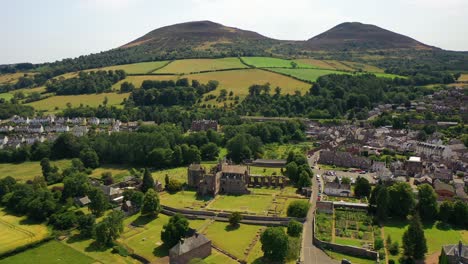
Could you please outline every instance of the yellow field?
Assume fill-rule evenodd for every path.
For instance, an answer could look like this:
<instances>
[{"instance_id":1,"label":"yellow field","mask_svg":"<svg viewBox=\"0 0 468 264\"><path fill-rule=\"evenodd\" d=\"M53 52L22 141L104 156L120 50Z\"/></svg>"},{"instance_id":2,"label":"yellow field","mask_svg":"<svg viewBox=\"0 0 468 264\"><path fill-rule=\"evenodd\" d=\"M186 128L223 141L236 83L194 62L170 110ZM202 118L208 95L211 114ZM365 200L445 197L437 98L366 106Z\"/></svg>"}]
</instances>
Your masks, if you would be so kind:
<instances>
[{"instance_id":1,"label":"yellow field","mask_svg":"<svg viewBox=\"0 0 468 264\"><path fill-rule=\"evenodd\" d=\"M0 210L0 254L16 248L22 246L41 240L49 235L49 231L45 225L37 224L27 223L26 217L18 217L8 214L2 210Z\"/></svg>"},{"instance_id":2,"label":"yellow field","mask_svg":"<svg viewBox=\"0 0 468 264\"><path fill-rule=\"evenodd\" d=\"M19 73L4 74L0 74L0 84L12 84L17 82L19 78L24 76L26 74L30 76L34 75L33 73L29 73L17 72Z\"/></svg>"},{"instance_id":3,"label":"yellow field","mask_svg":"<svg viewBox=\"0 0 468 264\"><path fill-rule=\"evenodd\" d=\"M37 92L42 93L46 91L46 87L44 86L40 86L42 87L31 88L27 88L15 90L10 92L10 93L14 94L16 92L22 92L26 95L28 95L34 92Z\"/></svg>"},{"instance_id":4,"label":"yellow field","mask_svg":"<svg viewBox=\"0 0 468 264\"><path fill-rule=\"evenodd\" d=\"M174 61L165 67L154 72L157 73L195 73L203 71L211 71L223 69L244 68L248 67L242 64L238 58L222 58L220 59L192 59L180 60Z\"/></svg>"},{"instance_id":5,"label":"yellow field","mask_svg":"<svg viewBox=\"0 0 468 264\"><path fill-rule=\"evenodd\" d=\"M324 60L310 59L297 59L299 60L294 60L305 64L308 64L318 68L327 69L337 69L333 67L325 61Z\"/></svg>"},{"instance_id":6,"label":"yellow field","mask_svg":"<svg viewBox=\"0 0 468 264\"><path fill-rule=\"evenodd\" d=\"M297 90L301 91L302 94L308 91L311 85L279 74L257 69L253 69L249 70L241 70L231 71L215 72L187 75L186 78L193 79L200 81L202 83L206 83L210 80L215 80L219 81L219 87L214 91L210 92L210 94L219 95L219 90L224 89L228 91L233 91L234 95L244 97L248 94L248 88L254 84L261 84L270 83L271 93L274 93L274 89L278 86L282 88L282 94L293 94Z\"/></svg>"},{"instance_id":7,"label":"yellow field","mask_svg":"<svg viewBox=\"0 0 468 264\"><path fill-rule=\"evenodd\" d=\"M128 76L123 80L113 85L113 89L116 90L120 90L120 87L123 82L129 82L133 84L136 88L140 88L143 81L146 80L161 80L159 81L166 80L176 80L180 77L179 76L173 75L142 75L138 76Z\"/></svg>"},{"instance_id":8,"label":"yellow field","mask_svg":"<svg viewBox=\"0 0 468 264\"><path fill-rule=\"evenodd\" d=\"M96 107L103 104L104 98L107 97L108 99L108 106L119 106L122 102L124 98L128 98L129 93L125 93L121 94L117 93L104 93L100 94L73 95L61 96L55 96L42 100L26 104L32 106L37 110L42 111L49 113L57 112L64 109L67 107L67 103L71 103L72 107L78 107L82 104L83 106L87 106Z\"/></svg>"},{"instance_id":9,"label":"yellow field","mask_svg":"<svg viewBox=\"0 0 468 264\"><path fill-rule=\"evenodd\" d=\"M162 67L168 63L168 61L155 61L151 62L146 62L130 64L120 65L113 66L96 69L92 69L95 70L107 70L105 71L112 70L124 70L126 73L131 74L143 74L150 73L159 68ZM88 70L86 71L90 71L92 70Z\"/></svg>"},{"instance_id":10,"label":"yellow field","mask_svg":"<svg viewBox=\"0 0 468 264\"><path fill-rule=\"evenodd\" d=\"M462 74L458 80L459 81L468 81L468 73L463 73L465 74Z\"/></svg>"}]
</instances>

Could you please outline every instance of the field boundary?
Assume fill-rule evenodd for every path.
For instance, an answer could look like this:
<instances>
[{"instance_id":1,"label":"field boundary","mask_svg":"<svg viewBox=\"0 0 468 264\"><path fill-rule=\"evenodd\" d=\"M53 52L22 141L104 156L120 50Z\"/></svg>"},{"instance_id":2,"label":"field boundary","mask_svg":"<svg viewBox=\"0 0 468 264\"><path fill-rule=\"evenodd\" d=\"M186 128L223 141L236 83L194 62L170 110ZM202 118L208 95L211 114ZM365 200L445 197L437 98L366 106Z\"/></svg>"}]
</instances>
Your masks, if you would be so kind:
<instances>
[{"instance_id":1,"label":"field boundary","mask_svg":"<svg viewBox=\"0 0 468 264\"><path fill-rule=\"evenodd\" d=\"M151 73L158 70L163 68L167 66L173 62L175 60L171 60L169 61L165 64L161 66L151 70L146 73Z\"/></svg>"},{"instance_id":2,"label":"field boundary","mask_svg":"<svg viewBox=\"0 0 468 264\"><path fill-rule=\"evenodd\" d=\"M10 257L23 252L30 249L38 247L41 245L46 243L54 239L54 237L50 235L48 236L35 242L29 243L29 244L18 247L12 250L10 250L0 254L0 260L5 258Z\"/></svg>"}]
</instances>

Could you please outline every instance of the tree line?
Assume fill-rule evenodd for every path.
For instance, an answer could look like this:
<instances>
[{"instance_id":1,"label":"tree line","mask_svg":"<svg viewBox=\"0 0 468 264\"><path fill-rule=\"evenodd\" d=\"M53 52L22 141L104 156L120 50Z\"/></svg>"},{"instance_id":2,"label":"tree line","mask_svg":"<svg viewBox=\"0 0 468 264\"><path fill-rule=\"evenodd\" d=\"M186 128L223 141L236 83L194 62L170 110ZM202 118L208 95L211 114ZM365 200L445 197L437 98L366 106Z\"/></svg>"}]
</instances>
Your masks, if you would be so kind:
<instances>
[{"instance_id":1,"label":"tree line","mask_svg":"<svg viewBox=\"0 0 468 264\"><path fill-rule=\"evenodd\" d=\"M100 93L104 92L111 91L112 85L126 78L126 73L122 70L118 70L114 71L110 70L108 71L103 71L79 72L77 77L66 79L64 78L52 79L46 84L46 88L47 92L55 93L58 95L70 95L85 94Z\"/></svg>"}]
</instances>

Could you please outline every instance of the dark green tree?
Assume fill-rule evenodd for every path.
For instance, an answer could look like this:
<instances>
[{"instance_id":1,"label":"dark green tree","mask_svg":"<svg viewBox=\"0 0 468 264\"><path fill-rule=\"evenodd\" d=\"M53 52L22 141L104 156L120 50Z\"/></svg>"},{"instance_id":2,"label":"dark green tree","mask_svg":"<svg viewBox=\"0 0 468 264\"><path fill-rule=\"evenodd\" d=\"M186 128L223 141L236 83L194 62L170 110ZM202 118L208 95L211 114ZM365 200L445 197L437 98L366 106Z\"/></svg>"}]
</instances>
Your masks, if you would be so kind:
<instances>
[{"instance_id":1,"label":"dark green tree","mask_svg":"<svg viewBox=\"0 0 468 264\"><path fill-rule=\"evenodd\" d=\"M283 228L279 227L268 227L262 234L260 238L262 245L262 250L264 253L264 257L272 261L283 262L288 254L288 237Z\"/></svg>"},{"instance_id":2,"label":"dark green tree","mask_svg":"<svg viewBox=\"0 0 468 264\"><path fill-rule=\"evenodd\" d=\"M170 218L168 223L164 225L161 234L161 240L163 241L167 248L170 248L177 244L180 240L182 238L186 236L189 230L189 223L187 219L183 216L179 214L176 214Z\"/></svg>"},{"instance_id":3,"label":"dark green tree","mask_svg":"<svg viewBox=\"0 0 468 264\"><path fill-rule=\"evenodd\" d=\"M418 214L416 212L411 218L409 227L404 233L403 238L403 242L404 256L410 259L419 260L424 258L424 256L427 252L427 246L423 228Z\"/></svg>"},{"instance_id":4,"label":"dark green tree","mask_svg":"<svg viewBox=\"0 0 468 264\"><path fill-rule=\"evenodd\" d=\"M369 182L366 178L362 177L358 177L356 180L354 192L356 197L369 197L371 193L371 186Z\"/></svg>"},{"instance_id":5,"label":"dark green tree","mask_svg":"<svg viewBox=\"0 0 468 264\"><path fill-rule=\"evenodd\" d=\"M437 195L431 185L426 184L425 184L418 186L418 200L417 209L423 221L434 221L437 216L438 212Z\"/></svg>"},{"instance_id":6,"label":"dark green tree","mask_svg":"<svg viewBox=\"0 0 468 264\"><path fill-rule=\"evenodd\" d=\"M290 236L295 237L299 237L302 232L303 226L301 223L295 220L290 220L292 221L289 221L287 229L287 234Z\"/></svg>"},{"instance_id":7,"label":"dark green tree","mask_svg":"<svg viewBox=\"0 0 468 264\"><path fill-rule=\"evenodd\" d=\"M90 198L90 202L88 205L89 210L96 216L98 217L102 216L109 206L108 201L101 189L95 188L91 188L91 189L88 194L89 200Z\"/></svg>"},{"instance_id":8,"label":"dark green tree","mask_svg":"<svg viewBox=\"0 0 468 264\"><path fill-rule=\"evenodd\" d=\"M242 217L241 213L237 212L233 212L229 217L229 221L230 225L234 227L239 226L241 219L242 221Z\"/></svg>"},{"instance_id":9,"label":"dark green tree","mask_svg":"<svg viewBox=\"0 0 468 264\"><path fill-rule=\"evenodd\" d=\"M151 173L149 170L150 169L145 168L143 177L141 189L143 193L145 193L150 189L154 189L155 183Z\"/></svg>"},{"instance_id":10,"label":"dark green tree","mask_svg":"<svg viewBox=\"0 0 468 264\"><path fill-rule=\"evenodd\" d=\"M80 153L80 159L83 163L85 167L94 169L99 167L99 158L95 150L88 148L89 149L82 150Z\"/></svg>"},{"instance_id":11,"label":"dark green tree","mask_svg":"<svg viewBox=\"0 0 468 264\"><path fill-rule=\"evenodd\" d=\"M158 195L153 189L149 189L145 194L144 196L143 203L141 209L141 214L144 215L149 215L154 217L158 217L157 216L161 210L160 200Z\"/></svg>"},{"instance_id":12,"label":"dark green tree","mask_svg":"<svg viewBox=\"0 0 468 264\"><path fill-rule=\"evenodd\" d=\"M294 201L290 203L287 209L287 215L288 217L292 217L303 218L307 216L308 211L310 207L310 205L308 201Z\"/></svg>"}]
</instances>

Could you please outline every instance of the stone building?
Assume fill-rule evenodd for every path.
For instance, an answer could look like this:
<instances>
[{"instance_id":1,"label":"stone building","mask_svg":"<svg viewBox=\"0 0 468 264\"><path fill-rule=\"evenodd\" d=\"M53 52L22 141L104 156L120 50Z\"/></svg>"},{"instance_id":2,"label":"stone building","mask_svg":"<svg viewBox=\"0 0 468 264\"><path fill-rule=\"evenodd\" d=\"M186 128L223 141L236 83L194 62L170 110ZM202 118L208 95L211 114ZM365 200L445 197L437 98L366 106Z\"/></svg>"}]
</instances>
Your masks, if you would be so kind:
<instances>
[{"instance_id":1,"label":"stone building","mask_svg":"<svg viewBox=\"0 0 468 264\"><path fill-rule=\"evenodd\" d=\"M405 165L406 171L408 176L414 176L417 174L418 174L422 173L423 167L423 165L420 157L410 157L409 159L405 161Z\"/></svg>"},{"instance_id":2,"label":"stone building","mask_svg":"<svg viewBox=\"0 0 468 264\"><path fill-rule=\"evenodd\" d=\"M192 122L191 129L193 131L197 131L195 132L202 131L207 131L211 129L212 130L217 131L218 126L218 122L215 120L206 120L202 119L204 120L196 120Z\"/></svg>"},{"instance_id":3,"label":"stone building","mask_svg":"<svg viewBox=\"0 0 468 264\"><path fill-rule=\"evenodd\" d=\"M321 151L318 163L322 164L333 165L341 167L355 168L368 169L371 167L371 160L363 157L355 156L347 152L325 151Z\"/></svg>"},{"instance_id":4,"label":"stone building","mask_svg":"<svg viewBox=\"0 0 468 264\"><path fill-rule=\"evenodd\" d=\"M208 238L201 234L196 233L192 236L182 240L176 245L170 249L169 254L169 260L171 264L185 264L189 263L192 259L196 258L200 258L202 259L208 257L211 253L211 242Z\"/></svg>"},{"instance_id":5,"label":"stone building","mask_svg":"<svg viewBox=\"0 0 468 264\"><path fill-rule=\"evenodd\" d=\"M451 245L446 245L442 247L441 259L445 260L447 261L443 263L454 264L468 264L468 247L467 245L463 245L461 241L457 244ZM441 263L443 262L438 262Z\"/></svg>"}]
</instances>

